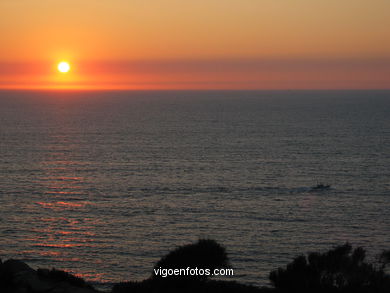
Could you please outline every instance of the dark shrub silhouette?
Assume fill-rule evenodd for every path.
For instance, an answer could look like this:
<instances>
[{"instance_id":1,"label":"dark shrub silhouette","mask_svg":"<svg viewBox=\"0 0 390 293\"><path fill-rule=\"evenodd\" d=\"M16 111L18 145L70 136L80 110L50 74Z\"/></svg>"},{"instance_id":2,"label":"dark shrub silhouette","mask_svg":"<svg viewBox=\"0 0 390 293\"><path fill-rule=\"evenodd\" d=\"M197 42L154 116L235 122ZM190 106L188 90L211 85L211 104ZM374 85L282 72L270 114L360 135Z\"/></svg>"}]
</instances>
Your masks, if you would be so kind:
<instances>
[{"instance_id":1,"label":"dark shrub silhouette","mask_svg":"<svg viewBox=\"0 0 390 293\"><path fill-rule=\"evenodd\" d=\"M389 265L390 265L390 250L384 250L379 256L379 261L381 265L381 268L384 269Z\"/></svg>"},{"instance_id":2,"label":"dark shrub silhouette","mask_svg":"<svg viewBox=\"0 0 390 293\"><path fill-rule=\"evenodd\" d=\"M73 275L70 273L60 270L55 269L53 268L52 270L44 269L38 269L37 272L38 276L43 277L55 282L65 282L70 284L76 287L87 288L93 289L92 288L92 286L88 285L83 279Z\"/></svg>"},{"instance_id":3,"label":"dark shrub silhouette","mask_svg":"<svg viewBox=\"0 0 390 293\"><path fill-rule=\"evenodd\" d=\"M140 282L129 282L116 284L112 290L112 293L182 293L265 293L274 292L276 289L266 288L260 288L248 285L241 284L233 281L223 281L211 280L195 282L192 282L190 286L183 286L173 282L169 282L171 287L151 279Z\"/></svg>"},{"instance_id":4,"label":"dark shrub silhouette","mask_svg":"<svg viewBox=\"0 0 390 293\"><path fill-rule=\"evenodd\" d=\"M225 248L213 240L202 239L193 244L190 244L179 247L169 253L165 256L155 265L154 269L184 269L188 268L195 269L195 268L202 269L208 269L212 272L215 268L226 268L230 266L227 254ZM205 275L201 276L182 276L176 276L177 279L194 279L203 280L209 277ZM153 272L152 278L163 278L158 276ZM166 279L171 279L175 277L166 277Z\"/></svg>"},{"instance_id":5,"label":"dark shrub silhouette","mask_svg":"<svg viewBox=\"0 0 390 293\"><path fill-rule=\"evenodd\" d=\"M0 292L8 292L8 289L7 289L9 286L10 285L8 273L3 270L3 264L0 258Z\"/></svg>"},{"instance_id":6,"label":"dark shrub silhouette","mask_svg":"<svg viewBox=\"0 0 390 293\"><path fill-rule=\"evenodd\" d=\"M161 290L152 289L154 288L153 283L151 279L149 279L139 282L136 281L132 282L133 281L128 282L124 282L116 284L113 286L112 291L114 293L133 293L154 292L161 292Z\"/></svg>"},{"instance_id":7,"label":"dark shrub silhouette","mask_svg":"<svg viewBox=\"0 0 390 293\"><path fill-rule=\"evenodd\" d=\"M390 277L386 275L381 267L377 268L373 265L365 262L365 250L360 247L353 250L351 246L347 243L331 250L325 253L311 253L306 257L302 255L294 259L292 263L288 264L286 268L281 268L271 272L269 277L274 287L282 292L383 292L390 292Z\"/></svg>"},{"instance_id":8,"label":"dark shrub silhouette","mask_svg":"<svg viewBox=\"0 0 390 293\"><path fill-rule=\"evenodd\" d=\"M253 286L240 284L233 281L217 281L208 279L209 276L183 276L168 276L166 277L158 276L153 272L152 276L148 279L141 282L132 282L120 283L114 286L112 292L117 293L165 292L174 293L178 292L183 293L194 293L203 292L222 293L237 292L250 293L269 292L269 289L262 290ZM157 269L185 269L188 267L192 269L208 269L212 272L215 268L226 268L230 267L226 249L213 240L206 240L202 239L197 242L179 247L170 252L159 260L154 268Z\"/></svg>"}]
</instances>

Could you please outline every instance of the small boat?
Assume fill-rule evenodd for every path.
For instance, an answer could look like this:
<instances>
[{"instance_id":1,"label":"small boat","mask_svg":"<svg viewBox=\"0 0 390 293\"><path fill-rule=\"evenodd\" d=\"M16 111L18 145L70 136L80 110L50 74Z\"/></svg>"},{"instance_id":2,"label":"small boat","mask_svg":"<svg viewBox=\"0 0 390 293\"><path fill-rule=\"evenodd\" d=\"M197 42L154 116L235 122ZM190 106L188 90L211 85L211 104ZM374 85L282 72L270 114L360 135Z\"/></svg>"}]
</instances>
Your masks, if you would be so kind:
<instances>
[{"instance_id":1,"label":"small boat","mask_svg":"<svg viewBox=\"0 0 390 293\"><path fill-rule=\"evenodd\" d=\"M320 184L316 184L318 185L312 187L311 189L314 190L325 190L330 189L331 186L329 185L325 185L321 183Z\"/></svg>"}]
</instances>

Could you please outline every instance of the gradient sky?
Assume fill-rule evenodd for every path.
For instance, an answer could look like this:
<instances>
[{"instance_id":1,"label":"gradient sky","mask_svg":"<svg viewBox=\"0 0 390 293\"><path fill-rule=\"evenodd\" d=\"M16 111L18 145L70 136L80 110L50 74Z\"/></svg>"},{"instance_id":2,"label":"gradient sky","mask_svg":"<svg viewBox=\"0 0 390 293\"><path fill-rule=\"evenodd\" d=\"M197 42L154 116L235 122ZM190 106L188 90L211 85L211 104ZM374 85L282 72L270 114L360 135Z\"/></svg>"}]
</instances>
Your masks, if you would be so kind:
<instances>
[{"instance_id":1,"label":"gradient sky","mask_svg":"<svg viewBox=\"0 0 390 293\"><path fill-rule=\"evenodd\" d=\"M390 0L196 0L9 0L0 0L0 88L37 89L41 88L122 89L292 89L390 88ZM73 70L67 74L61 74L56 71L56 64L62 60L70 61Z\"/></svg>"}]
</instances>

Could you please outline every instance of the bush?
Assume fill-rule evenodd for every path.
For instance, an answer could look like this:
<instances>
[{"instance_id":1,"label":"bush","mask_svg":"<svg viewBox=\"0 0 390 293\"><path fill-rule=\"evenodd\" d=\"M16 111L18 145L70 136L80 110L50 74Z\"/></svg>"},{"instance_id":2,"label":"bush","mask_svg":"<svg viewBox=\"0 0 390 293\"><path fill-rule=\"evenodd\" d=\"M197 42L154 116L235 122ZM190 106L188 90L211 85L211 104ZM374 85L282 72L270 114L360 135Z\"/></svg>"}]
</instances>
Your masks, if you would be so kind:
<instances>
[{"instance_id":1,"label":"bush","mask_svg":"<svg viewBox=\"0 0 390 293\"><path fill-rule=\"evenodd\" d=\"M390 278L385 273L382 267L377 268L372 264L365 262L365 250L360 247L352 250L352 246L347 243L330 250L325 253L311 253L306 257L302 255L294 259L292 263L288 264L286 268L280 268L271 272L269 277L273 285L282 292L390 292Z\"/></svg>"},{"instance_id":2,"label":"bush","mask_svg":"<svg viewBox=\"0 0 390 293\"><path fill-rule=\"evenodd\" d=\"M113 286L112 291L114 293L134 293L159 292L155 290L153 290L153 282L150 280L152 279L148 279L140 282L133 281L135 282L124 282L116 284Z\"/></svg>"},{"instance_id":3,"label":"bush","mask_svg":"<svg viewBox=\"0 0 390 293\"><path fill-rule=\"evenodd\" d=\"M379 256L379 261L383 270L384 269L390 264L390 250L384 250Z\"/></svg>"},{"instance_id":4,"label":"bush","mask_svg":"<svg viewBox=\"0 0 390 293\"><path fill-rule=\"evenodd\" d=\"M177 248L169 253L156 263L154 270L163 269L185 269L188 267L192 269L198 268L199 269L208 269L212 272L215 268L226 268L230 266L227 254L225 248L219 245L215 240L210 240L200 239L197 243L185 245ZM207 276L185 276L176 276L177 279L195 279L202 280L207 279ZM157 275L153 272L152 278L163 278ZM164 279L171 279L175 277L167 277Z\"/></svg>"},{"instance_id":5,"label":"bush","mask_svg":"<svg viewBox=\"0 0 390 293\"><path fill-rule=\"evenodd\" d=\"M220 245L214 240L208 240L202 239L197 242L179 247L170 252L159 260L154 267L155 270L162 269L185 269L188 267L192 269L208 269L212 272L215 268L226 268L230 266L225 248ZM151 277L141 282L128 282L120 283L114 286L112 292L116 293L159 292L167 292L171 293L180 292L222 292L217 290L225 286L225 289L234 285L230 285L223 283L213 283L207 282L207 276L188 276L184 275L164 277L153 272ZM248 289L243 284L242 288ZM237 287L240 285L233 284Z\"/></svg>"},{"instance_id":6,"label":"bush","mask_svg":"<svg viewBox=\"0 0 390 293\"><path fill-rule=\"evenodd\" d=\"M37 272L38 276L46 278L51 280L55 282L66 282L76 287L89 288L93 289L92 288L92 286L88 285L82 278L75 276L67 272L60 270L55 269L53 268L52 270L44 269L38 269Z\"/></svg>"}]
</instances>

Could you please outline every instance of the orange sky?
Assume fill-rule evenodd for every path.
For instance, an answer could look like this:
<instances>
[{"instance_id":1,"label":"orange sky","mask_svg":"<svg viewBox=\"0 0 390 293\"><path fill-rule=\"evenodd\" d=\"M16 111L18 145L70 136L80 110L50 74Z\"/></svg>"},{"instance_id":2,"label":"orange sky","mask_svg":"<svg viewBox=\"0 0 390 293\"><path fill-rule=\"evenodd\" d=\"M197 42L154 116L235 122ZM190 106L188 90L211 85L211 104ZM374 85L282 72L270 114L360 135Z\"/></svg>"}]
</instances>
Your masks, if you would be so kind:
<instances>
[{"instance_id":1,"label":"orange sky","mask_svg":"<svg viewBox=\"0 0 390 293\"><path fill-rule=\"evenodd\" d=\"M386 0L221 0L82 0L0 0L0 88L36 89L49 88L112 89L272 89L321 88L327 89L352 88L390 88L390 1ZM64 75L56 71L56 64L63 59L72 64L72 71Z\"/></svg>"}]
</instances>

